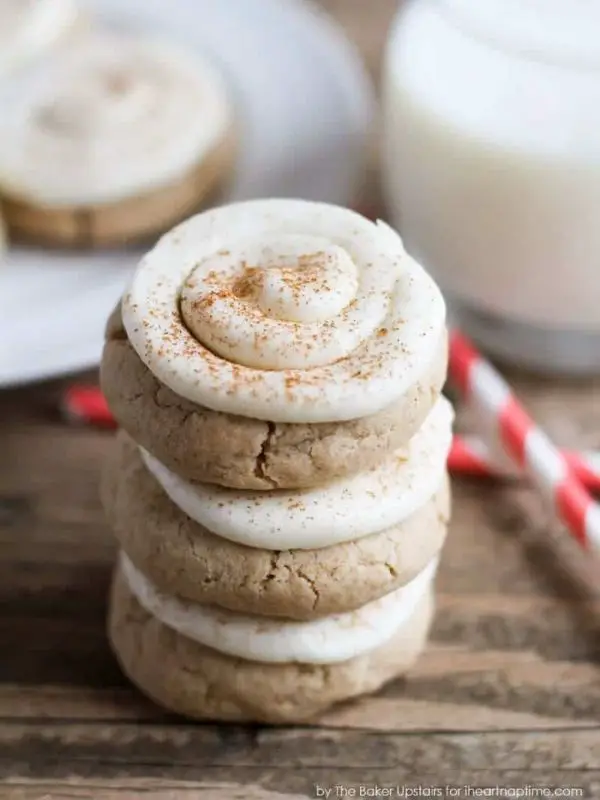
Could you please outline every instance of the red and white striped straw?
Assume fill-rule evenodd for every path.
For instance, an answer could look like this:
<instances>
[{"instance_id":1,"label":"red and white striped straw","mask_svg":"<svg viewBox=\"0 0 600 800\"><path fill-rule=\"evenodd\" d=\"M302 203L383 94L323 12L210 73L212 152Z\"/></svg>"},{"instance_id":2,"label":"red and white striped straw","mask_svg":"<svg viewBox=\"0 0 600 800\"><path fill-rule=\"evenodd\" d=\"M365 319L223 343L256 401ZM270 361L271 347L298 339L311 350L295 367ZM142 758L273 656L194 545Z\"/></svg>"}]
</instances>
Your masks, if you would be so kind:
<instances>
[{"instance_id":1,"label":"red and white striped straw","mask_svg":"<svg viewBox=\"0 0 600 800\"><path fill-rule=\"evenodd\" d=\"M567 460L549 438L533 421L515 397L508 385L495 369L481 356L467 338L458 331L452 331L450 342L450 373L456 385L490 423L496 425L500 443L517 466L526 472L544 495L550 499L557 515L581 545L600 554L600 509L574 474Z\"/></svg>"},{"instance_id":2,"label":"red and white striped straw","mask_svg":"<svg viewBox=\"0 0 600 800\"><path fill-rule=\"evenodd\" d=\"M504 455L497 452L484 440L476 436L469 435L465 436L455 435L448 460L448 468L452 473L489 478L519 478L523 476L523 471ZM562 450L563 455L578 480L589 490L595 493L600 493L600 453L596 451L587 451L579 452Z\"/></svg>"}]
</instances>

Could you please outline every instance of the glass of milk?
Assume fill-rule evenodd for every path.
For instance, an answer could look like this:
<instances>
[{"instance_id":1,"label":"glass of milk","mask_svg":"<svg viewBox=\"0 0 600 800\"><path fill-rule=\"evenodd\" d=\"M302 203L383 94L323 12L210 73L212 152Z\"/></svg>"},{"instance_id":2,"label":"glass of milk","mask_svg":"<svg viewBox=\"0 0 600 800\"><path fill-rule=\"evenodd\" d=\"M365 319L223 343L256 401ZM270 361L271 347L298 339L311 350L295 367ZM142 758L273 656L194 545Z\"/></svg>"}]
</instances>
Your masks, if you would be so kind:
<instances>
[{"instance_id":1,"label":"glass of milk","mask_svg":"<svg viewBox=\"0 0 600 800\"><path fill-rule=\"evenodd\" d=\"M431 270L445 290L456 321L488 351L520 365L541 370L577 373L600 372L600 0L409 0L402 5L390 36L384 75L384 181L391 217L403 236L407 249Z\"/></svg>"}]
</instances>

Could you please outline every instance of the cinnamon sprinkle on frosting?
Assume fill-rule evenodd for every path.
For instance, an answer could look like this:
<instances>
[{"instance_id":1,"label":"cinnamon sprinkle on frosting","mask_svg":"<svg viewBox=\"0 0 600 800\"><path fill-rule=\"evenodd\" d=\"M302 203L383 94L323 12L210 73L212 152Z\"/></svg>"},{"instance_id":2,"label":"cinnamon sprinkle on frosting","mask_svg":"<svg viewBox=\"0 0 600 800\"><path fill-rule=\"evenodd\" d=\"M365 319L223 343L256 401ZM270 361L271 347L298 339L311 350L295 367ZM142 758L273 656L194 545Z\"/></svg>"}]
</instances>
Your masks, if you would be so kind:
<instances>
[{"instance_id":1,"label":"cinnamon sprinkle on frosting","mask_svg":"<svg viewBox=\"0 0 600 800\"><path fill-rule=\"evenodd\" d=\"M377 412L402 395L432 363L445 333L445 306L434 281L404 252L398 235L381 223L375 224L345 209L302 201L274 200L243 203L206 212L179 227L177 241L168 235L142 260L123 305L123 316L130 340L149 368L176 393L210 408L272 421L297 422L339 421Z\"/></svg>"}]
</instances>

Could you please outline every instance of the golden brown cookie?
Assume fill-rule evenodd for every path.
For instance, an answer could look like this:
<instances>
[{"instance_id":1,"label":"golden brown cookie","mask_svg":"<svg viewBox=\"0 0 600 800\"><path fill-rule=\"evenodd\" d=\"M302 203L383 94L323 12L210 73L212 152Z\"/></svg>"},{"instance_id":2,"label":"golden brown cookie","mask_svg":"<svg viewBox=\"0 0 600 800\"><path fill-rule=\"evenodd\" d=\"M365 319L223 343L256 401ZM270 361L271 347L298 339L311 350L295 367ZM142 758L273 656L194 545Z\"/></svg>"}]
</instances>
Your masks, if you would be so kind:
<instances>
[{"instance_id":1,"label":"golden brown cookie","mask_svg":"<svg viewBox=\"0 0 600 800\"><path fill-rule=\"evenodd\" d=\"M217 536L189 518L173 504L144 465L135 444L124 434L120 434L111 458L105 469L102 488L102 498L107 517L121 546L137 567L165 592L206 604L213 604L238 612L295 619L309 619L355 609L409 582L434 558L443 545L449 516L450 494L447 481L430 502L398 526L353 542L347 542L316 550L272 551L248 547Z\"/></svg>"},{"instance_id":2,"label":"golden brown cookie","mask_svg":"<svg viewBox=\"0 0 600 800\"><path fill-rule=\"evenodd\" d=\"M149 192L107 204L85 207L50 207L6 195L3 204L7 227L15 239L44 245L83 248L94 248L123 245L157 236L199 209L204 204L211 203L221 191L231 174L235 153L235 138L232 131L196 165L174 181Z\"/></svg>"},{"instance_id":3,"label":"golden brown cookie","mask_svg":"<svg viewBox=\"0 0 600 800\"><path fill-rule=\"evenodd\" d=\"M423 649L433 613L433 598L427 593L411 617L391 641L372 652L335 665L281 664L251 662L223 654L199 644L169 629L146 612L131 593L121 573L117 570L113 583L108 626L112 647L124 672L143 692L165 708L193 718L232 721L247 721L287 724L307 721L339 702L378 690L385 683L405 673L412 665Z\"/></svg>"},{"instance_id":4,"label":"golden brown cookie","mask_svg":"<svg viewBox=\"0 0 600 800\"><path fill-rule=\"evenodd\" d=\"M120 320L120 313L117 309L109 320L101 367L101 385L111 410L120 425L140 444L171 470L188 479L242 489L269 490L276 488L306 488L324 483L374 467L389 453L407 443L423 422L441 393L447 370L447 343L445 334L436 360L419 382L395 404L372 416L340 423L294 424L272 423L215 411L198 406L177 395L158 381L138 356L129 342Z\"/></svg>"}]
</instances>

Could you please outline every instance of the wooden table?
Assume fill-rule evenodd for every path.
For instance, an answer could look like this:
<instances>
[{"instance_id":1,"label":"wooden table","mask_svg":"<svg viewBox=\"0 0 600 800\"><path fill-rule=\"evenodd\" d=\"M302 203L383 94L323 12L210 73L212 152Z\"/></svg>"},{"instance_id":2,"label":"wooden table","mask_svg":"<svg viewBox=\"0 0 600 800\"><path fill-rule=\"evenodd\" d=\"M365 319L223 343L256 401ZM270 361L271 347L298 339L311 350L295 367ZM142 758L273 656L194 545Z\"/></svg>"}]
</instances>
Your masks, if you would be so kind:
<instances>
[{"instance_id":1,"label":"wooden table","mask_svg":"<svg viewBox=\"0 0 600 800\"><path fill-rule=\"evenodd\" d=\"M588 563L558 538L535 494L523 485L503 486L464 481L455 482L455 514L439 580L439 607L431 645L407 682L396 682L379 695L335 711L314 726L280 729L190 724L167 715L140 696L122 677L107 647L104 630L105 602L114 548L98 505L98 473L112 438L106 433L65 426L56 410L62 383L0 393L0 798L114 798L248 800L279 800L323 796L322 789L333 789L330 797L365 796L365 788L390 787L538 786L581 787L585 797L600 797L600 604ZM516 384L534 412L561 442L576 446L600 446L600 383L555 384L515 377ZM394 3L386 0L328 0L374 65ZM463 789L437 796L478 796Z\"/></svg>"}]
</instances>

